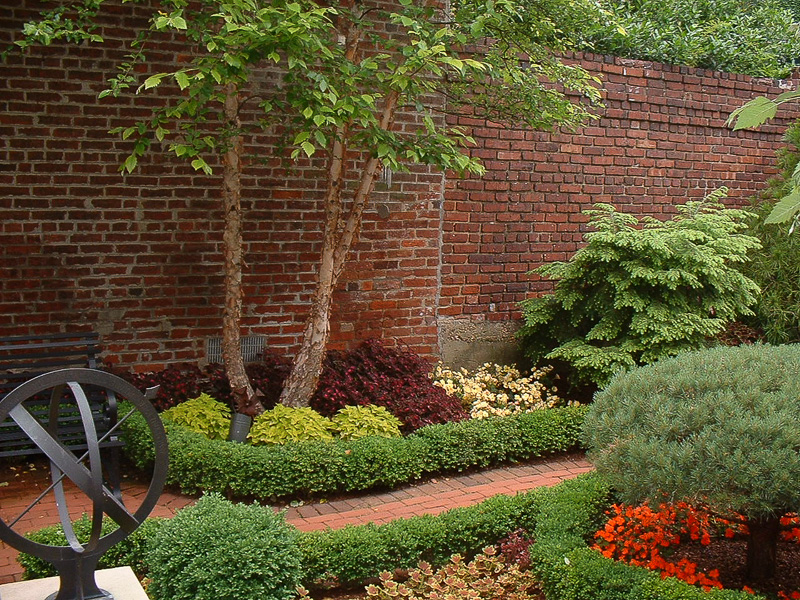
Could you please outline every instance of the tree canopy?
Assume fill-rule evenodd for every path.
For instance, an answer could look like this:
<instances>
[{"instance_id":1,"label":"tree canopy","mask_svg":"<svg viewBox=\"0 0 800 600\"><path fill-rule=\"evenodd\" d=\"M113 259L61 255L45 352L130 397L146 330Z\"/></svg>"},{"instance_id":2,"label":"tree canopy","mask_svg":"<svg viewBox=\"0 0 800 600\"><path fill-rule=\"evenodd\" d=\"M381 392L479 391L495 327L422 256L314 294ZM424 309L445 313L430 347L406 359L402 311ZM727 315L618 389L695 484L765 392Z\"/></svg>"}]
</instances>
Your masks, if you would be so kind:
<instances>
[{"instance_id":1,"label":"tree canopy","mask_svg":"<svg viewBox=\"0 0 800 600\"><path fill-rule=\"evenodd\" d=\"M789 76L800 53L800 35L792 9L798 6L794 0L600 0L600 5L610 17L596 22L585 29L579 44L581 48L598 53L751 75L781 78Z\"/></svg>"}]
</instances>

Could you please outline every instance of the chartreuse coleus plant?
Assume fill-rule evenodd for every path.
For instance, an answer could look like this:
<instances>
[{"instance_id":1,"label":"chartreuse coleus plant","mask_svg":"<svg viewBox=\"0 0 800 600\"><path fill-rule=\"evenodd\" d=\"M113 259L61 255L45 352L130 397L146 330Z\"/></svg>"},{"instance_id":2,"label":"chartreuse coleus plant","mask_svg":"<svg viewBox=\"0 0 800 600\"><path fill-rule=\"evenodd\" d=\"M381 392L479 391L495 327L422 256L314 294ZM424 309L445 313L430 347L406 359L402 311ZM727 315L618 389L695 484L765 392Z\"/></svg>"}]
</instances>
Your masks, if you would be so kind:
<instances>
[{"instance_id":1,"label":"chartreuse coleus plant","mask_svg":"<svg viewBox=\"0 0 800 600\"><path fill-rule=\"evenodd\" d=\"M758 240L743 233L749 214L745 211L725 208L720 202L728 190L721 188L702 201L677 206L675 217L663 221L650 217L641 218L618 211L611 205L599 204L587 213L594 231L585 235L586 245L577 251L569 261L544 265L534 272L556 281L553 293L521 302L524 323L519 332L523 349L534 362L544 360L565 363L571 367L574 378L601 386L607 383L615 372L702 347L737 316L750 314L759 292L758 286L739 271L738 266L748 259L748 253L760 247Z\"/></svg>"},{"instance_id":2,"label":"chartreuse coleus plant","mask_svg":"<svg viewBox=\"0 0 800 600\"><path fill-rule=\"evenodd\" d=\"M384 406L367 405L365 406L347 406L339 410L331 419L332 427L340 439L351 440L369 436L376 436L389 438L402 436L400 429L402 422L391 414Z\"/></svg>"},{"instance_id":3,"label":"chartreuse coleus plant","mask_svg":"<svg viewBox=\"0 0 800 600\"><path fill-rule=\"evenodd\" d=\"M474 142L467 131L444 117L445 113L468 113L471 118L543 129L581 124L590 115L586 107L599 102L598 80L580 67L562 63L553 53L564 49L570 32L599 9L591 0L549 0L533 3L516 0L456 0L441 3L424 0L317 2L313 0L153 0L151 19L143 31L131 32L131 51L101 96L128 96L143 118L117 130L131 149L121 168L131 173L148 150L166 144L176 156L206 174L222 162L221 186L225 283L222 351L237 411L255 415L264 409L246 375L239 351L243 272L241 196L245 149L261 158L306 162L313 156L321 168L324 223L316 285L300 349L279 401L288 406L308 406L320 373L329 329L333 292L359 228L380 168L404 171L415 163L479 175L484 169L467 148ZM104 0L78 0L26 25L20 45L72 42L102 43L102 30L92 26L103 16ZM149 61L148 50L175 54L173 60ZM247 143L267 134L276 144ZM308 207L316 207L321 194L313 193ZM258 202L270 195L260 188ZM312 219L307 223L317 231L320 224Z\"/></svg>"},{"instance_id":4,"label":"chartreuse coleus plant","mask_svg":"<svg viewBox=\"0 0 800 600\"><path fill-rule=\"evenodd\" d=\"M170 420L191 430L204 435L210 439L226 439L230 430L231 412L229 407L204 393L199 396L181 403L163 412L162 417Z\"/></svg>"}]
</instances>

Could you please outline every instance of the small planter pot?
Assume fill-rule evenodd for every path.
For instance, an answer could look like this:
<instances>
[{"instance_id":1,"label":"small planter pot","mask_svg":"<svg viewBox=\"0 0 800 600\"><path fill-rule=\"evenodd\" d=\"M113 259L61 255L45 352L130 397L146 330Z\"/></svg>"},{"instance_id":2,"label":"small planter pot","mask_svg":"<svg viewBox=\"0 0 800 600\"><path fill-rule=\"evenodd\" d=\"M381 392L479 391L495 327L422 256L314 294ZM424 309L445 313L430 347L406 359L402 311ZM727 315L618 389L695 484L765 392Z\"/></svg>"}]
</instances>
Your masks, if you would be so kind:
<instances>
[{"instance_id":1,"label":"small planter pot","mask_svg":"<svg viewBox=\"0 0 800 600\"><path fill-rule=\"evenodd\" d=\"M234 413L232 416L228 437L228 441L243 443L246 441L252 422L252 418L247 415L239 413Z\"/></svg>"}]
</instances>

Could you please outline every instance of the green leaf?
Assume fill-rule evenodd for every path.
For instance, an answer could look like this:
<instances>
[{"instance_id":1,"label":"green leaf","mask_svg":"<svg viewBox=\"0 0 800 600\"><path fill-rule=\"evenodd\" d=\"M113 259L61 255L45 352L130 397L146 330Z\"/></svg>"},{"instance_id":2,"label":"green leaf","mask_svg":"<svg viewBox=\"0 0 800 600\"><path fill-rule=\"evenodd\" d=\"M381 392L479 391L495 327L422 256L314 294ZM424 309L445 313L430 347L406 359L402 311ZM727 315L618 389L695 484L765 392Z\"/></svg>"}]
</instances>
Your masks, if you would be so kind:
<instances>
[{"instance_id":1,"label":"green leaf","mask_svg":"<svg viewBox=\"0 0 800 600\"><path fill-rule=\"evenodd\" d=\"M126 171L130 174L135 169L138 163L138 159L136 155L131 154L125 161L122 167L123 172Z\"/></svg>"},{"instance_id":2,"label":"green leaf","mask_svg":"<svg viewBox=\"0 0 800 600\"><path fill-rule=\"evenodd\" d=\"M306 141L301 144L301 147L306 154L306 155L310 157L311 156L315 153L316 149L314 145L310 142Z\"/></svg>"},{"instance_id":3,"label":"green leaf","mask_svg":"<svg viewBox=\"0 0 800 600\"><path fill-rule=\"evenodd\" d=\"M171 21L174 28L181 30L187 30L187 24L184 18L179 16L175 16Z\"/></svg>"},{"instance_id":4,"label":"green leaf","mask_svg":"<svg viewBox=\"0 0 800 600\"><path fill-rule=\"evenodd\" d=\"M764 222L770 224L775 224L788 222L791 219L800 211L800 189L795 188L790 194L779 201L774 207Z\"/></svg>"},{"instance_id":5,"label":"green leaf","mask_svg":"<svg viewBox=\"0 0 800 600\"><path fill-rule=\"evenodd\" d=\"M759 126L776 115L777 111L777 104L772 100L764 96L760 96L750 101L732 113L727 122L728 126L733 122L733 130L739 130Z\"/></svg>"},{"instance_id":6,"label":"green leaf","mask_svg":"<svg viewBox=\"0 0 800 600\"><path fill-rule=\"evenodd\" d=\"M179 71L174 74L174 77L180 89L182 90L186 89L189 85L189 77L185 71Z\"/></svg>"},{"instance_id":7,"label":"green leaf","mask_svg":"<svg viewBox=\"0 0 800 600\"><path fill-rule=\"evenodd\" d=\"M166 74L164 73L151 76L145 80L144 85L144 89L149 89L159 86Z\"/></svg>"},{"instance_id":8,"label":"green leaf","mask_svg":"<svg viewBox=\"0 0 800 600\"><path fill-rule=\"evenodd\" d=\"M204 171L208 175L212 174L212 170L208 164L203 159L198 157L191 162L191 166L195 169Z\"/></svg>"}]
</instances>

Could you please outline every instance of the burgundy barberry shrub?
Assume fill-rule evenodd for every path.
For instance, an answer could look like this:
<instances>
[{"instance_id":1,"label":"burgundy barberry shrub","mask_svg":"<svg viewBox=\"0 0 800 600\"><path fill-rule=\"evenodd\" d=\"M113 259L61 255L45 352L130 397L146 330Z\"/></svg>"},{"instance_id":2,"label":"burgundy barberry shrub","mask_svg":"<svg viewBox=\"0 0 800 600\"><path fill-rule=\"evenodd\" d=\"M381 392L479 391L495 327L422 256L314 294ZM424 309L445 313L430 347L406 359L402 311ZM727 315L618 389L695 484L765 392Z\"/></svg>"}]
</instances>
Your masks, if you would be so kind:
<instances>
[{"instance_id":1,"label":"burgundy barberry shrub","mask_svg":"<svg viewBox=\"0 0 800 600\"><path fill-rule=\"evenodd\" d=\"M463 420L468 416L462 407L460 400L434 385L429 376L432 367L425 359L412 352L384 346L377 340L367 340L351 351L331 351L327 353L319 385L311 401L311 407L326 416L331 416L345 406L373 404L384 407L403 422L403 432L410 432L426 425Z\"/></svg>"},{"instance_id":2,"label":"burgundy barberry shrub","mask_svg":"<svg viewBox=\"0 0 800 600\"><path fill-rule=\"evenodd\" d=\"M193 365L180 366L171 365L161 371L141 373L120 373L120 375L142 392L149 388L157 385L159 388L156 399L152 401L154 406L158 411L164 411L191 398L197 397L201 394L200 383L202 377L199 368Z\"/></svg>"}]
</instances>

